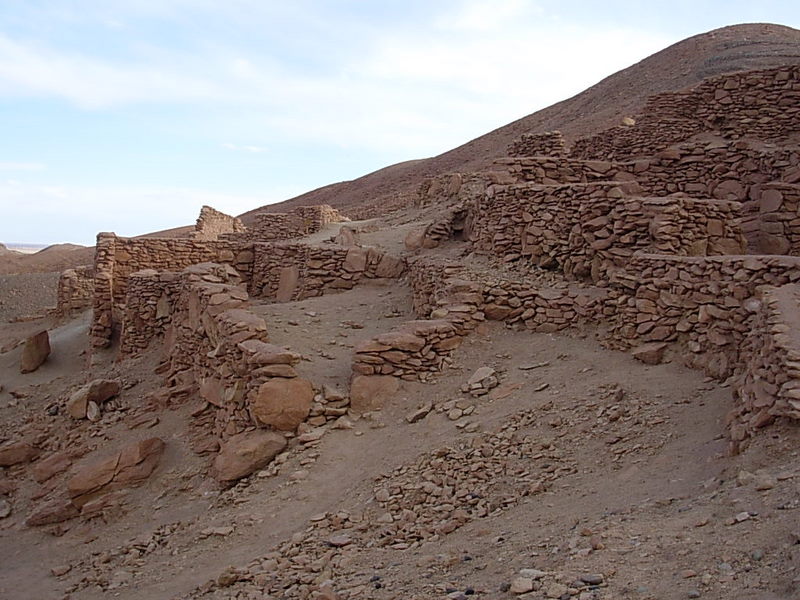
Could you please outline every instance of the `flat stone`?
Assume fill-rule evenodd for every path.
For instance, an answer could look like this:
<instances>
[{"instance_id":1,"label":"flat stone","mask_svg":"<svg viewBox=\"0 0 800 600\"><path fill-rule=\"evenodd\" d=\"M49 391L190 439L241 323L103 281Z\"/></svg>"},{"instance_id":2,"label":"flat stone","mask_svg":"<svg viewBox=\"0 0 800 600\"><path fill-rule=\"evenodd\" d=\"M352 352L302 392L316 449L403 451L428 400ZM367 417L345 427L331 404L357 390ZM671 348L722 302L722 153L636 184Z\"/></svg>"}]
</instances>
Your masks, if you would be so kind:
<instances>
[{"instance_id":1,"label":"flat stone","mask_svg":"<svg viewBox=\"0 0 800 600\"><path fill-rule=\"evenodd\" d=\"M287 442L286 438L281 434L271 431L256 430L239 434L231 437L222 446L219 454L215 459L213 469L215 478L224 483L232 482L247 476L263 468L276 456L286 448Z\"/></svg>"},{"instance_id":2,"label":"flat stone","mask_svg":"<svg viewBox=\"0 0 800 600\"><path fill-rule=\"evenodd\" d=\"M0 449L0 467L7 467L30 462L39 455L39 450L28 443L24 442L17 442L4 445Z\"/></svg>"},{"instance_id":3,"label":"flat stone","mask_svg":"<svg viewBox=\"0 0 800 600\"><path fill-rule=\"evenodd\" d=\"M651 365L656 365L661 363L668 344L663 342L658 343L649 343L641 345L632 351L632 356L643 363Z\"/></svg>"}]
</instances>

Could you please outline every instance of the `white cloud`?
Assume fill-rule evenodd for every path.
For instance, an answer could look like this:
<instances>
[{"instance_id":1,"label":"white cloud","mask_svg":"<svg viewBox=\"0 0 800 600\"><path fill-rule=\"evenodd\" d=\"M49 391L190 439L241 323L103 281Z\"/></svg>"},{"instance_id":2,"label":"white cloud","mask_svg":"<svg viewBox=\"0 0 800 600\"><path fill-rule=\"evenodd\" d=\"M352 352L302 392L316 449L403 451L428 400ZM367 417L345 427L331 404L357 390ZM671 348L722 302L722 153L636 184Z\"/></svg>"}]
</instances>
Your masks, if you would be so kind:
<instances>
[{"instance_id":1,"label":"white cloud","mask_svg":"<svg viewBox=\"0 0 800 600\"><path fill-rule=\"evenodd\" d=\"M438 152L580 91L613 71L629 65L673 40L639 31L556 27L536 2L528 0L499 0L491 3L467 0L422 28L390 27L373 36L346 23L330 23L331 30L345 29L367 41L368 51L345 55L334 65L291 66L278 60L269 48L241 45L228 38L225 46L211 41L192 52L150 47L122 61L0 36L0 96L60 97L82 108L98 110L133 104L170 104L216 111L230 127L240 123L239 138L254 130L271 145L287 140L383 151L415 157ZM262 146L256 143L227 149L258 153ZM211 129L222 126L207 119L202 126ZM253 4L238 3L234 14Z\"/></svg>"}]
</instances>

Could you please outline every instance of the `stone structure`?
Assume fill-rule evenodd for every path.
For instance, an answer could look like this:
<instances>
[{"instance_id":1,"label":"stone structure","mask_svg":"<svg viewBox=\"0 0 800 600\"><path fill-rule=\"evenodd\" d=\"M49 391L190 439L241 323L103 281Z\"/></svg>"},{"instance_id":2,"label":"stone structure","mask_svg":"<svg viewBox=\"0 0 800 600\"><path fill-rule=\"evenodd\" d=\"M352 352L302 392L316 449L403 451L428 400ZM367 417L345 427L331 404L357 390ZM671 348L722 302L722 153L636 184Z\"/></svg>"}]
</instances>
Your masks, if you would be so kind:
<instances>
[{"instance_id":1,"label":"stone structure","mask_svg":"<svg viewBox=\"0 0 800 600\"><path fill-rule=\"evenodd\" d=\"M204 205L201 210L195 226L195 229L190 236L192 239L204 241L213 241L218 239L225 234L245 233L246 228L240 219L228 215L216 210L210 206Z\"/></svg>"},{"instance_id":2,"label":"stone structure","mask_svg":"<svg viewBox=\"0 0 800 600\"><path fill-rule=\"evenodd\" d=\"M797 100L797 94L800 89L800 66L793 65L773 69L729 74L706 80L690 90L658 94L648 99L642 114L636 117L634 126L618 126L576 142L570 151L571 157L607 160L653 155L669 146L687 139L701 132L711 132L733 140L749 137L767 141L780 141L796 130L800 115L800 104Z\"/></svg>"},{"instance_id":3,"label":"stone structure","mask_svg":"<svg viewBox=\"0 0 800 600\"><path fill-rule=\"evenodd\" d=\"M521 156L544 156L561 157L566 155L567 151L565 141L560 131L553 131L537 134L523 134L520 138L516 140L508 147L507 154L512 157Z\"/></svg>"},{"instance_id":4,"label":"stone structure","mask_svg":"<svg viewBox=\"0 0 800 600\"><path fill-rule=\"evenodd\" d=\"M251 288L254 295L282 302L322 295L326 290L351 289L363 278L395 278L400 276L404 269L403 261L371 248L328 246L318 247L300 244L254 244L255 257Z\"/></svg>"},{"instance_id":5,"label":"stone structure","mask_svg":"<svg viewBox=\"0 0 800 600\"><path fill-rule=\"evenodd\" d=\"M328 205L315 205L298 207L286 213L277 213L263 212L255 215L255 223L249 235L250 239L260 241L279 241L302 237L321 230L330 223L336 223L349 220L332 207Z\"/></svg>"},{"instance_id":6,"label":"stone structure","mask_svg":"<svg viewBox=\"0 0 800 600\"><path fill-rule=\"evenodd\" d=\"M69 317L92 306L92 301L94 293L94 285L95 275L93 266L81 266L73 269L69 269L61 273L58 284L56 314L63 317Z\"/></svg>"}]
</instances>

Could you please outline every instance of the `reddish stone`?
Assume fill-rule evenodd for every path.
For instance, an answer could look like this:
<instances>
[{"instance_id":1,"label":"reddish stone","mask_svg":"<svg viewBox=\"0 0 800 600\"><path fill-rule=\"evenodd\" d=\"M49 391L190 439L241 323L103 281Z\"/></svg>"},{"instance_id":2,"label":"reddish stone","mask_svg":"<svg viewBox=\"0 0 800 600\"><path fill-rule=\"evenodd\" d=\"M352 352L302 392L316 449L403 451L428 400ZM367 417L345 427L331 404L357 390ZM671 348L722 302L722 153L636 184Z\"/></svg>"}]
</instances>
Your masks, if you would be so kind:
<instances>
[{"instance_id":1,"label":"reddish stone","mask_svg":"<svg viewBox=\"0 0 800 600\"><path fill-rule=\"evenodd\" d=\"M275 432L262 430L242 433L231 437L223 444L220 452L214 462L214 477L221 482L232 482L247 476L267 465L274 457L285 449L287 442L284 436Z\"/></svg>"},{"instance_id":2,"label":"reddish stone","mask_svg":"<svg viewBox=\"0 0 800 600\"><path fill-rule=\"evenodd\" d=\"M48 331L44 330L28 338L23 349L20 365L20 372L24 374L32 372L36 370L45 362L51 351Z\"/></svg>"},{"instance_id":3,"label":"reddish stone","mask_svg":"<svg viewBox=\"0 0 800 600\"><path fill-rule=\"evenodd\" d=\"M284 431L292 431L308 417L314 399L314 391L310 382L301 378L274 378L261 385L255 395L251 397L249 404L251 414L259 423Z\"/></svg>"},{"instance_id":4,"label":"reddish stone","mask_svg":"<svg viewBox=\"0 0 800 600\"><path fill-rule=\"evenodd\" d=\"M398 392L400 388L400 381L395 377L387 375L357 375L352 379L350 394L351 401L349 406L354 413L361 413L381 409L386 400Z\"/></svg>"}]
</instances>

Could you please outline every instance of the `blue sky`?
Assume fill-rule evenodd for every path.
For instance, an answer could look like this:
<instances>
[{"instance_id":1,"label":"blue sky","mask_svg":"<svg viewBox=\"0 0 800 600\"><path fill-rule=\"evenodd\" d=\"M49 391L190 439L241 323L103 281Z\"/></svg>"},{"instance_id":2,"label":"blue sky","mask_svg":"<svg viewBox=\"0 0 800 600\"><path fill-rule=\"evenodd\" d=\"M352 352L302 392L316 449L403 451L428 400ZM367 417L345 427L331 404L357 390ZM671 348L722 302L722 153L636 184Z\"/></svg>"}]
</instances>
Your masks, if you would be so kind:
<instances>
[{"instance_id":1,"label":"blue sky","mask_svg":"<svg viewBox=\"0 0 800 600\"><path fill-rule=\"evenodd\" d=\"M800 4L784 1L577 2L548 0L293 0L0 0L0 242L92 244L98 230L131 235L192 223L204 203L234 215L330 183L356 177L399 161L435 155L509 122L579 92L608 75L690 35L738 22L773 22L800 28Z\"/></svg>"}]
</instances>

